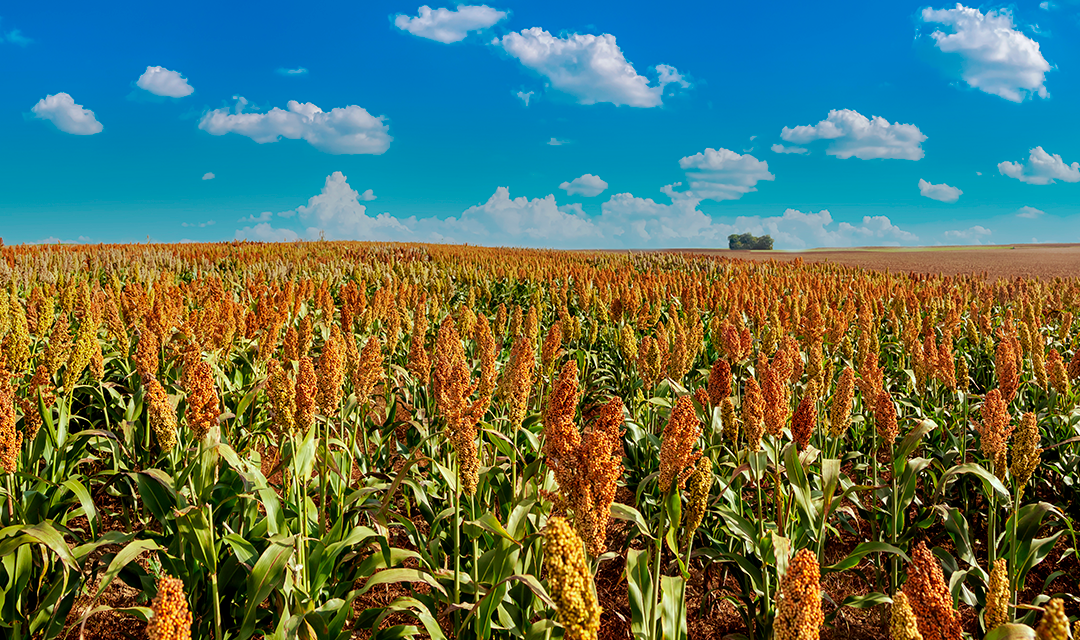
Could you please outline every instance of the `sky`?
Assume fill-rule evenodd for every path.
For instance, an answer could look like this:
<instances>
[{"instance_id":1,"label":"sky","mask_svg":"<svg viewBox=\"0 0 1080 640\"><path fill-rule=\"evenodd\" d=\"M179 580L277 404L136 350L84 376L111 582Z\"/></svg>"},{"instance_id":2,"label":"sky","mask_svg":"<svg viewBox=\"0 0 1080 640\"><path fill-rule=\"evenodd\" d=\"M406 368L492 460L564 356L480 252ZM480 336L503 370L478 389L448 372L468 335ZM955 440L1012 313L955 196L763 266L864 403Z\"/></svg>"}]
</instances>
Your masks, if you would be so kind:
<instances>
[{"instance_id":1,"label":"sky","mask_svg":"<svg viewBox=\"0 0 1080 640\"><path fill-rule=\"evenodd\" d=\"M898 2L713 2L628 5L624 2L508 2L418 5L416 1L324 2L306 11L278 1L249 6L191 1L180 11L164 2L76 2L0 4L0 238L15 243L358 239L573 248L726 247L729 233L771 234L778 249L850 246L1080 242L1080 0L973 5Z\"/></svg>"}]
</instances>

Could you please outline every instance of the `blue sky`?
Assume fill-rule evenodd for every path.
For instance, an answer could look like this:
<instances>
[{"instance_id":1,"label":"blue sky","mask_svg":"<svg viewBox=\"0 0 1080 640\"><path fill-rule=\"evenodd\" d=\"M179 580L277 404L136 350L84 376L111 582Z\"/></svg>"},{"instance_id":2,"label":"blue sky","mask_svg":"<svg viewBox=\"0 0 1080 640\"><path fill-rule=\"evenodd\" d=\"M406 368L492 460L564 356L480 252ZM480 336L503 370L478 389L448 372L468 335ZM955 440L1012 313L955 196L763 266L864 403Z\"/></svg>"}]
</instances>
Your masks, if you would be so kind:
<instances>
[{"instance_id":1,"label":"blue sky","mask_svg":"<svg viewBox=\"0 0 1080 640\"><path fill-rule=\"evenodd\" d=\"M484 5L330 2L299 12L294 4L264 3L257 8L186 2L183 11L147 3L9 5L0 9L0 141L0 234L6 242L100 242L310 238L439 241L562 247L723 247L730 232L772 233L779 248L1080 241L1080 1L972 5L884 2L784 3L685 3L629 10L625 2L495 2Z\"/></svg>"}]
</instances>

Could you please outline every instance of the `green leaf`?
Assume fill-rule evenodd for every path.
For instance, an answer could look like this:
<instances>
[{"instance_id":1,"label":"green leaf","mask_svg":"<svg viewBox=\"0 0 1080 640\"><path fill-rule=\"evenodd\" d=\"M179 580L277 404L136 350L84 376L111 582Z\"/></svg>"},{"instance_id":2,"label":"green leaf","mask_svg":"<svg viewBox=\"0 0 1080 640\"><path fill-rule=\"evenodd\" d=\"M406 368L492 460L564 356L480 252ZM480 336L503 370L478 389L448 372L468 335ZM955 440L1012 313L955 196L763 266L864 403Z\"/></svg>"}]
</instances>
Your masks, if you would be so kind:
<instances>
[{"instance_id":1,"label":"green leaf","mask_svg":"<svg viewBox=\"0 0 1080 640\"><path fill-rule=\"evenodd\" d=\"M238 638L244 640L251 637L255 630L256 615L260 606L269 596L274 589L284 582L285 577L284 572L286 564L293 552L294 537L290 536L273 540L264 551L248 576L247 581L247 600L243 619Z\"/></svg>"},{"instance_id":2,"label":"green leaf","mask_svg":"<svg viewBox=\"0 0 1080 640\"><path fill-rule=\"evenodd\" d=\"M493 513L487 512L479 518L468 522L508 541L520 546L521 543L514 538L501 524Z\"/></svg>"},{"instance_id":3,"label":"green leaf","mask_svg":"<svg viewBox=\"0 0 1080 640\"><path fill-rule=\"evenodd\" d=\"M661 576L661 621L663 633L663 640L685 640L687 636L687 626L685 596L686 580L679 576Z\"/></svg>"},{"instance_id":4,"label":"green leaf","mask_svg":"<svg viewBox=\"0 0 1080 640\"><path fill-rule=\"evenodd\" d=\"M649 604L653 594L651 573L649 569L649 549L628 549L627 556L626 575L628 587L628 596L631 613L631 630L635 638L652 636L651 628L655 622L648 617L653 611L653 606Z\"/></svg>"},{"instance_id":5,"label":"green leaf","mask_svg":"<svg viewBox=\"0 0 1080 640\"><path fill-rule=\"evenodd\" d=\"M217 556L212 539L212 529L206 518L205 514L199 507L189 507L183 510L175 512L178 528L187 543L193 549L196 561L204 567L211 573L217 573Z\"/></svg>"},{"instance_id":6,"label":"green leaf","mask_svg":"<svg viewBox=\"0 0 1080 640\"><path fill-rule=\"evenodd\" d=\"M612 503L609 508L609 512L612 517L617 519L631 522L636 525L639 531L649 539L653 539L650 529L643 516L637 509L632 506L620 503Z\"/></svg>"},{"instance_id":7,"label":"green leaf","mask_svg":"<svg viewBox=\"0 0 1080 640\"><path fill-rule=\"evenodd\" d=\"M900 549L888 543L871 541L862 543L856 546L854 550L843 559L835 564L827 567L822 567L822 573L842 571L852 568L859 564L863 557L872 553L886 553L900 556L906 562L910 562L910 558Z\"/></svg>"},{"instance_id":8,"label":"green leaf","mask_svg":"<svg viewBox=\"0 0 1080 640\"><path fill-rule=\"evenodd\" d=\"M163 548L152 540L143 539L130 542L119 552L113 558L102 577L94 598L100 597L106 588L121 570L142 553L149 551L159 551Z\"/></svg>"},{"instance_id":9,"label":"green leaf","mask_svg":"<svg viewBox=\"0 0 1080 640\"><path fill-rule=\"evenodd\" d=\"M429 573L415 569L396 568L382 570L370 577L363 587L358 591L362 595L376 585L406 582L419 582L424 583L446 596L447 594L443 586Z\"/></svg>"},{"instance_id":10,"label":"green leaf","mask_svg":"<svg viewBox=\"0 0 1080 640\"><path fill-rule=\"evenodd\" d=\"M983 467L974 462L955 466L944 473L940 478L937 492L939 497L946 486L954 480L956 476L963 474L972 474L980 479L984 488L984 493L989 499L994 491L1005 500L1010 500L1010 492L999 479Z\"/></svg>"},{"instance_id":11,"label":"green leaf","mask_svg":"<svg viewBox=\"0 0 1080 640\"><path fill-rule=\"evenodd\" d=\"M1036 631L1029 626L1022 624L1009 623L1000 625L991 631L985 636L984 640L1036 640Z\"/></svg>"}]
</instances>

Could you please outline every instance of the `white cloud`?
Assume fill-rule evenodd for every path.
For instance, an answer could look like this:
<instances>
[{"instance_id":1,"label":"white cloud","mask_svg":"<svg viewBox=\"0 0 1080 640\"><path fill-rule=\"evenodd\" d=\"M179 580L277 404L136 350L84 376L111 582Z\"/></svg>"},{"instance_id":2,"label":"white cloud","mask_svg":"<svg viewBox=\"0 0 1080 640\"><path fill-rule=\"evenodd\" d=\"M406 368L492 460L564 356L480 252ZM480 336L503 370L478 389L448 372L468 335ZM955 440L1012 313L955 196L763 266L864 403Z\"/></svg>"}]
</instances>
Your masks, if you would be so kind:
<instances>
[{"instance_id":1,"label":"white cloud","mask_svg":"<svg viewBox=\"0 0 1080 640\"><path fill-rule=\"evenodd\" d=\"M214 220L210 220L202 223L189 223L185 222L180 226L185 227L194 227L203 228L217 224Z\"/></svg>"},{"instance_id":2,"label":"white cloud","mask_svg":"<svg viewBox=\"0 0 1080 640\"><path fill-rule=\"evenodd\" d=\"M99 133L103 130L103 126L96 120L94 112L76 104L71 96L65 92L52 95L48 95L37 103L31 110L36 118L51 121L59 130L69 134L82 135L91 135Z\"/></svg>"},{"instance_id":3,"label":"white cloud","mask_svg":"<svg viewBox=\"0 0 1080 640\"><path fill-rule=\"evenodd\" d=\"M702 152L680 159L679 165L686 173L689 184L689 190L684 192L674 192L670 185L663 191L673 198L686 198L718 201L739 199L747 193L756 191L757 181L773 181L776 177L769 172L767 162L758 160L749 154L742 155L724 148L717 149L707 148Z\"/></svg>"},{"instance_id":4,"label":"white cloud","mask_svg":"<svg viewBox=\"0 0 1080 640\"><path fill-rule=\"evenodd\" d=\"M959 188L950 186L944 183L935 185L925 180L920 179L918 184L921 196L947 203L955 203L963 193Z\"/></svg>"},{"instance_id":5,"label":"white cloud","mask_svg":"<svg viewBox=\"0 0 1080 640\"><path fill-rule=\"evenodd\" d=\"M272 218L274 214L270 211L266 211L257 215L253 214L253 215L244 217L238 220L240 222L269 222ZM295 214L295 212L289 212L290 216Z\"/></svg>"},{"instance_id":6,"label":"white cloud","mask_svg":"<svg viewBox=\"0 0 1080 640\"><path fill-rule=\"evenodd\" d=\"M1039 4L1040 8L1044 10L1048 11L1055 5L1053 5L1048 1L1044 1Z\"/></svg>"},{"instance_id":7,"label":"white cloud","mask_svg":"<svg viewBox=\"0 0 1080 640\"><path fill-rule=\"evenodd\" d=\"M146 70L136 81L136 86L153 94L159 96L175 98L179 98L187 96L194 92L187 79L178 72L169 70L160 66L148 66Z\"/></svg>"},{"instance_id":8,"label":"white cloud","mask_svg":"<svg viewBox=\"0 0 1080 640\"><path fill-rule=\"evenodd\" d=\"M528 108L530 100L535 93L532 91L527 92L519 91L515 93L515 94L524 104Z\"/></svg>"},{"instance_id":9,"label":"white cloud","mask_svg":"<svg viewBox=\"0 0 1080 640\"><path fill-rule=\"evenodd\" d=\"M559 188L565 190L569 196L579 194L588 197L594 197L607 189L608 185L605 181L595 175L589 174L585 174L569 182L564 182L559 185Z\"/></svg>"},{"instance_id":10,"label":"white cloud","mask_svg":"<svg viewBox=\"0 0 1080 640\"><path fill-rule=\"evenodd\" d=\"M419 8L419 15L413 18L399 13L394 19L395 26L414 35L444 43L453 43L463 40L470 31L479 31L490 27L507 17L508 13L483 5L458 5L456 10L441 8L434 10L425 5Z\"/></svg>"},{"instance_id":11,"label":"white cloud","mask_svg":"<svg viewBox=\"0 0 1080 640\"><path fill-rule=\"evenodd\" d=\"M1047 153L1040 145L1029 151L1029 157L1026 163L1005 161L998 164L999 172L1003 175L1020 180L1022 182L1035 185L1044 185L1051 184L1058 180L1071 183L1080 182L1080 162L1074 162L1070 165L1065 163L1060 155Z\"/></svg>"},{"instance_id":12,"label":"white cloud","mask_svg":"<svg viewBox=\"0 0 1080 640\"><path fill-rule=\"evenodd\" d=\"M816 125L803 125L792 128L784 127L781 133L782 140L799 144L805 144L818 140L830 140L826 153L844 159L855 157L861 159L897 159L918 160L925 156L920 144L928 138L914 124L890 123L882 117L874 116L869 119L853 110L830 110L827 118Z\"/></svg>"},{"instance_id":13,"label":"white cloud","mask_svg":"<svg viewBox=\"0 0 1080 640\"><path fill-rule=\"evenodd\" d=\"M556 37L537 26L493 40L492 44L500 46L527 68L545 77L553 88L576 98L580 104L593 104L602 102L637 107L654 107L662 105L662 95L665 85L673 83L689 86L675 68L668 65L657 65L659 80L655 86L644 76L638 74L616 43L616 38L609 34L600 35L574 34L564 37Z\"/></svg>"},{"instance_id":14,"label":"white cloud","mask_svg":"<svg viewBox=\"0 0 1080 640\"><path fill-rule=\"evenodd\" d=\"M278 74L286 76L293 76L306 75L309 73L307 68L302 67L292 69L286 68L278 68L276 71Z\"/></svg>"},{"instance_id":15,"label":"white cloud","mask_svg":"<svg viewBox=\"0 0 1080 640\"><path fill-rule=\"evenodd\" d=\"M373 192L370 188L359 194L358 199L362 201L371 201L377 199Z\"/></svg>"},{"instance_id":16,"label":"white cloud","mask_svg":"<svg viewBox=\"0 0 1080 640\"><path fill-rule=\"evenodd\" d=\"M261 223L251 227L246 227L239 229L235 232L234 238L238 240L248 240L268 242L294 242L299 240L299 236L294 230L274 228L270 223Z\"/></svg>"},{"instance_id":17,"label":"white cloud","mask_svg":"<svg viewBox=\"0 0 1080 640\"><path fill-rule=\"evenodd\" d=\"M809 150L803 147L793 146L787 146L780 144L772 144L771 149L774 153L785 154L803 154L808 153Z\"/></svg>"},{"instance_id":18,"label":"white cloud","mask_svg":"<svg viewBox=\"0 0 1080 640\"><path fill-rule=\"evenodd\" d=\"M216 178L215 174L211 172L208 172L203 175L201 179L205 181L206 180L212 180Z\"/></svg>"},{"instance_id":19,"label":"white cloud","mask_svg":"<svg viewBox=\"0 0 1080 640\"><path fill-rule=\"evenodd\" d=\"M14 29L6 31L0 31L0 44L5 42L19 46L26 46L32 43L33 40L23 35L19 29Z\"/></svg>"},{"instance_id":20,"label":"white cloud","mask_svg":"<svg viewBox=\"0 0 1080 640\"><path fill-rule=\"evenodd\" d=\"M1029 219L1035 219L1045 214L1045 212L1036 208L1029 206L1024 206L1016 211L1017 217Z\"/></svg>"},{"instance_id":21,"label":"white cloud","mask_svg":"<svg viewBox=\"0 0 1080 640\"><path fill-rule=\"evenodd\" d=\"M508 244L532 246L595 246L601 243L602 234L598 226L585 215L580 207L557 207L554 195L530 200L526 197L510 198L508 187L498 187L495 192L485 203L471 207L456 218L448 218L435 225L435 235L462 241L489 245Z\"/></svg>"},{"instance_id":22,"label":"white cloud","mask_svg":"<svg viewBox=\"0 0 1080 640\"><path fill-rule=\"evenodd\" d=\"M333 154L383 154L392 142L384 116L375 117L359 106L353 105L324 112L314 104L288 101L286 111L276 107L265 113L244 113L243 108L247 101L239 97L235 113L230 113L228 109L215 109L205 114L200 121L199 128L213 135L236 133L248 137L261 144L275 142L282 138L303 139L320 151Z\"/></svg>"},{"instance_id":23,"label":"white cloud","mask_svg":"<svg viewBox=\"0 0 1080 640\"><path fill-rule=\"evenodd\" d=\"M279 214L283 217L297 216L300 223L307 225L306 235L313 240L323 234L328 238L371 240L388 240L411 234L411 229L388 212L372 216L367 214L365 205L360 204L361 195L348 184L347 179L339 170L327 177L321 193L310 198L306 206L300 206L296 210Z\"/></svg>"},{"instance_id":24,"label":"white cloud","mask_svg":"<svg viewBox=\"0 0 1080 640\"><path fill-rule=\"evenodd\" d=\"M991 235L992 231L979 225L975 225L967 229L961 230L951 230L944 232L943 236L948 240L959 241L974 244L982 244L982 241Z\"/></svg>"},{"instance_id":25,"label":"white cloud","mask_svg":"<svg viewBox=\"0 0 1080 640\"><path fill-rule=\"evenodd\" d=\"M549 141L545 143L550 146L561 146L569 143L569 140L564 140L558 139L552 136Z\"/></svg>"},{"instance_id":26,"label":"white cloud","mask_svg":"<svg viewBox=\"0 0 1080 640\"><path fill-rule=\"evenodd\" d=\"M1032 95L1047 97L1047 91L1044 85L1045 75L1052 68L1041 53L1039 44L1014 28L1011 12L1007 9L991 10L984 14L978 9L966 7L958 2L955 8L937 10L925 7L921 15L924 22L941 24L951 28L952 33L935 30L931 35L941 52L959 54L961 61L961 77L970 87L1016 102L1021 102Z\"/></svg>"}]
</instances>

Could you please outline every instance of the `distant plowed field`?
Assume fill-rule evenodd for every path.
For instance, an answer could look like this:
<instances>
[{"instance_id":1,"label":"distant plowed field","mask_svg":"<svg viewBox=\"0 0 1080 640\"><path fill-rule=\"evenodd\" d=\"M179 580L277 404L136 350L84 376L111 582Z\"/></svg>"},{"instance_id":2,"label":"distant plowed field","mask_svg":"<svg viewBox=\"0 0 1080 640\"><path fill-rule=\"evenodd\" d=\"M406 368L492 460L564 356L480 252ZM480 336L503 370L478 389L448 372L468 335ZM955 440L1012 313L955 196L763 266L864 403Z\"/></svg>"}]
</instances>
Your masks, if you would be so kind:
<instances>
[{"instance_id":1,"label":"distant plowed field","mask_svg":"<svg viewBox=\"0 0 1080 640\"><path fill-rule=\"evenodd\" d=\"M1080 271L1080 244L1039 244L1034 245L964 246L909 248L873 247L845 249L826 249L797 252L766 251L694 250L677 250L681 253L720 255L757 260L775 259L788 261L801 259L808 263L826 262L900 273L914 272L953 275L983 274L989 279L1021 277L1026 278L1047 278L1076 276Z\"/></svg>"}]
</instances>

